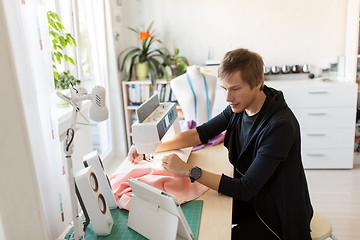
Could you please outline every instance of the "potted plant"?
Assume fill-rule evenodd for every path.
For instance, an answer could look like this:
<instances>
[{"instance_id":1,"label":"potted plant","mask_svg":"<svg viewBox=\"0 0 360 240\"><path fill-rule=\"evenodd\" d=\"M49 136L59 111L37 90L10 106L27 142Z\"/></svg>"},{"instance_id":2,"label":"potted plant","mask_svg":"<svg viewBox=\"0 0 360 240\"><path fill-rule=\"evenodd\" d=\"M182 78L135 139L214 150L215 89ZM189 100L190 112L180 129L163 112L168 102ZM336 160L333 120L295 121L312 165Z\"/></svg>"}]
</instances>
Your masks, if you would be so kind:
<instances>
[{"instance_id":1,"label":"potted plant","mask_svg":"<svg viewBox=\"0 0 360 240\"><path fill-rule=\"evenodd\" d=\"M169 66L171 70L172 76L176 77L181 75L185 73L186 71L186 67L190 65L189 64L187 58L183 56L179 56L179 49L175 47L173 52L175 53L173 55L169 54L166 55L164 59L164 67Z\"/></svg>"},{"instance_id":2,"label":"potted plant","mask_svg":"<svg viewBox=\"0 0 360 240\"><path fill-rule=\"evenodd\" d=\"M74 86L76 85L80 85L81 80L76 79L72 74L71 75L69 70L63 72L59 74L58 75L58 80L56 83L55 88L61 90L68 89L71 81Z\"/></svg>"},{"instance_id":3,"label":"potted plant","mask_svg":"<svg viewBox=\"0 0 360 240\"><path fill-rule=\"evenodd\" d=\"M121 71L125 71L125 80L130 81L132 78L133 70L135 70L138 79L146 79L150 74L150 79L153 86L155 85L157 77L161 77L166 76L167 73L161 61L164 56L162 49L152 48L153 43L156 42L161 43L161 41L156 38L156 34L152 31L153 22L143 31L137 28L128 27L129 30L133 31L137 35L140 45L141 46L135 47L130 47L121 52L119 56L119 63L122 55L125 54L124 58L122 61L120 68Z\"/></svg>"},{"instance_id":4,"label":"potted plant","mask_svg":"<svg viewBox=\"0 0 360 240\"><path fill-rule=\"evenodd\" d=\"M55 86L59 86L61 84L57 82L58 78L57 63L61 64L63 60L72 64L75 65L74 60L64 52L66 47L74 45L76 48L76 42L70 33L67 33L64 31L65 29L60 20L59 16L54 12L48 10L47 15L49 27L49 33L52 40L52 46L53 50L51 52L52 59L53 63L53 67Z\"/></svg>"},{"instance_id":5,"label":"potted plant","mask_svg":"<svg viewBox=\"0 0 360 240\"><path fill-rule=\"evenodd\" d=\"M58 77L55 82L55 89L58 91L63 91L61 92L65 95L69 95L70 93L68 89L69 89L69 87L70 81L74 86L76 85L80 85L80 80L75 78L70 72L69 70L68 70L61 73L58 73ZM65 101L60 98L57 98L57 106L62 107L66 107L70 105Z\"/></svg>"},{"instance_id":6,"label":"potted plant","mask_svg":"<svg viewBox=\"0 0 360 240\"><path fill-rule=\"evenodd\" d=\"M69 82L73 82L73 85L80 85L80 80L76 79L70 72L69 70L59 73L57 69L57 65L62 63L62 59L63 60L72 64L75 65L75 61L71 57L65 53L65 49L69 46L74 45L76 48L76 42L70 33L66 33L64 28L58 15L54 12L48 10L47 14L49 30L49 34L51 38L52 46L51 56L52 56L53 67L54 81L55 89L59 91L69 89ZM60 106L67 106L68 104L64 101L59 98L57 105Z\"/></svg>"}]
</instances>

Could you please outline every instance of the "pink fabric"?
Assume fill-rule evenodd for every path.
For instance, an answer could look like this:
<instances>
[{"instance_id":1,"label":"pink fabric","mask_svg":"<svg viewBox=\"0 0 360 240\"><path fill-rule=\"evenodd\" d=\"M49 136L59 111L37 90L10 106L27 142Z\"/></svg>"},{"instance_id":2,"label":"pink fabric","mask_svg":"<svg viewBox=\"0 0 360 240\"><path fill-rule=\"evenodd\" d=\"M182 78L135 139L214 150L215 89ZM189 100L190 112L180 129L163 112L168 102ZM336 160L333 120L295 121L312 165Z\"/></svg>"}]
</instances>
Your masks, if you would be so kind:
<instances>
[{"instance_id":1,"label":"pink fabric","mask_svg":"<svg viewBox=\"0 0 360 240\"><path fill-rule=\"evenodd\" d=\"M128 173L122 174L115 174L110 177L110 182L117 204L119 208L129 210L131 199L133 193L127 181L131 177L148 184L165 192L172 194L177 200L181 204L194 199L202 195L209 188L196 182L191 183L189 178L177 175L166 169L161 166L161 162L153 163L142 161L138 164L134 164L132 168Z\"/></svg>"},{"instance_id":2,"label":"pink fabric","mask_svg":"<svg viewBox=\"0 0 360 240\"><path fill-rule=\"evenodd\" d=\"M205 144L201 144L193 147L192 151L195 151L205 147L206 146L214 146L219 144L224 141L226 131L225 131L221 133L208 141L209 142ZM184 120L180 121L180 127L182 132L185 131L196 128L197 124L194 120L186 121L187 120Z\"/></svg>"}]
</instances>

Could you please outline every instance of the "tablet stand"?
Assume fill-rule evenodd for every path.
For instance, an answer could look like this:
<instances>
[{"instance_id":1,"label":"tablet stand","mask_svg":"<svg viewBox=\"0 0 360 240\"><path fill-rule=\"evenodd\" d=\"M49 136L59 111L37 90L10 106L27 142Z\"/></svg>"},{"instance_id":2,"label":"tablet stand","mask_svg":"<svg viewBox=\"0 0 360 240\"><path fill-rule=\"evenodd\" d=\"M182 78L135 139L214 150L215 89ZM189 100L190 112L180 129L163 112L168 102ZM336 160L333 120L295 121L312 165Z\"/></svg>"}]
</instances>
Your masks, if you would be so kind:
<instances>
[{"instance_id":1,"label":"tablet stand","mask_svg":"<svg viewBox=\"0 0 360 240\"><path fill-rule=\"evenodd\" d=\"M128 222L128 226L140 234L150 239L163 240L179 240L181 239L192 240L194 237L180 207L175 198L171 195L153 187L132 178L128 180L128 181L134 193L134 195L131 200Z\"/></svg>"}]
</instances>

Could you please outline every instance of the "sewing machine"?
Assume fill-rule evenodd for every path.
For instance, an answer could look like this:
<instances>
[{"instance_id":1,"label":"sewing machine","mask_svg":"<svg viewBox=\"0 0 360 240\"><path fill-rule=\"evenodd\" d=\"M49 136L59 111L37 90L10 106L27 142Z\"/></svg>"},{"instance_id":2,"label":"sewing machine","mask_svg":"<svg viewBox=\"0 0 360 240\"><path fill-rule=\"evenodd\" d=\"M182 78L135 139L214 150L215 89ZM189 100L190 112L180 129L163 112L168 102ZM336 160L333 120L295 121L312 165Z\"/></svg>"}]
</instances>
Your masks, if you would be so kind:
<instances>
[{"instance_id":1,"label":"sewing machine","mask_svg":"<svg viewBox=\"0 0 360 240\"><path fill-rule=\"evenodd\" d=\"M132 126L132 135L133 141L139 154L151 154L155 153L160 144L162 139L173 124L174 134L181 132L175 103L166 102L160 104L159 99L157 94L155 94L137 108L136 113L138 120Z\"/></svg>"}]
</instances>

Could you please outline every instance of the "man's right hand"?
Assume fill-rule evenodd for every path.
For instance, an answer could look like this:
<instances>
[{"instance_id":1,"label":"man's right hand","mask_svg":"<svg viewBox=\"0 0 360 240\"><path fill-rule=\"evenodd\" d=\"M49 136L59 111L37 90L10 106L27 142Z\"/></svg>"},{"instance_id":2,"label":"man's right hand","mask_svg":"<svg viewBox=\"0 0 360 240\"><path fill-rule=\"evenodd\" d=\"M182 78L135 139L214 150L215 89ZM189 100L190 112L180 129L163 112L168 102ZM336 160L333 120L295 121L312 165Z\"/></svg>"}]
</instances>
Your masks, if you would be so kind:
<instances>
[{"instance_id":1,"label":"man's right hand","mask_svg":"<svg viewBox=\"0 0 360 240\"><path fill-rule=\"evenodd\" d=\"M135 145L132 145L128 153L128 160L133 163L137 164L138 163L142 160L143 156L137 152Z\"/></svg>"}]
</instances>

